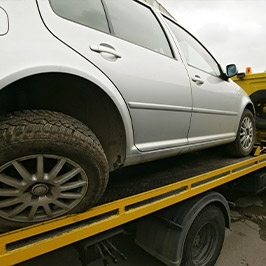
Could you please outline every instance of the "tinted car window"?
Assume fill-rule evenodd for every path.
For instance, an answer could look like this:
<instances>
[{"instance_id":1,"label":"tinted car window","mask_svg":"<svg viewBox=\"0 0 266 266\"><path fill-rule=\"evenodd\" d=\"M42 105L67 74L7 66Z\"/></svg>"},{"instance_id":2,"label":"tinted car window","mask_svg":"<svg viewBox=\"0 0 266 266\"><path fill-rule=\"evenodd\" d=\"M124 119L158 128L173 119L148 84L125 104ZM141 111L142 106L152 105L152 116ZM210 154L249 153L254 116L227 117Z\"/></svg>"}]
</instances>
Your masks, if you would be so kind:
<instances>
[{"instance_id":1,"label":"tinted car window","mask_svg":"<svg viewBox=\"0 0 266 266\"><path fill-rule=\"evenodd\" d=\"M178 25L167 19L166 20L166 21L170 27L179 43L188 65L195 67L211 74L219 76L220 72L217 64L215 61L199 42L193 37L180 27Z\"/></svg>"},{"instance_id":2,"label":"tinted car window","mask_svg":"<svg viewBox=\"0 0 266 266\"><path fill-rule=\"evenodd\" d=\"M168 56L172 56L172 53L169 44L163 31L158 21L153 13L150 9L143 5L132 0L106 0L107 9L110 16L112 25L116 36L150 49L160 53Z\"/></svg>"},{"instance_id":3,"label":"tinted car window","mask_svg":"<svg viewBox=\"0 0 266 266\"><path fill-rule=\"evenodd\" d=\"M63 1L55 0L50 0L50 3L55 13L62 17L81 24L106 32L109 32L109 29L106 16L104 10L101 0L61 0Z\"/></svg>"}]
</instances>

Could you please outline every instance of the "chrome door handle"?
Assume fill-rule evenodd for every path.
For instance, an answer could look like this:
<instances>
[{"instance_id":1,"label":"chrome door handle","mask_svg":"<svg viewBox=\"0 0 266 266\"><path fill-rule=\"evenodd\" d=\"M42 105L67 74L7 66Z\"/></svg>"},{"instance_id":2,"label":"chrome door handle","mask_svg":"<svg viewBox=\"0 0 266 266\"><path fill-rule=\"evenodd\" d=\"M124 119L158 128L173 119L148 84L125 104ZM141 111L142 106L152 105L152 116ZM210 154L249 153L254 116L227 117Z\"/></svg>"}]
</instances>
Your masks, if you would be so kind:
<instances>
[{"instance_id":1,"label":"chrome door handle","mask_svg":"<svg viewBox=\"0 0 266 266\"><path fill-rule=\"evenodd\" d=\"M201 78L200 76L196 75L190 79L192 80L192 81L200 85L204 83L204 82Z\"/></svg>"},{"instance_id":2,"label":"chrome door handle","mask_svg":"<svg viewBox=\"0 0 266 266\"><path fill-rule=\"evenodd\" d=\"M94 45L90 45L90 49L95 52L101 53L105 53L110 54L116 57L116 58L120 58L122 57L117 51L112 48L107 47L102 45L96 45L92 44Z\"/></svg>"}]
</instances>

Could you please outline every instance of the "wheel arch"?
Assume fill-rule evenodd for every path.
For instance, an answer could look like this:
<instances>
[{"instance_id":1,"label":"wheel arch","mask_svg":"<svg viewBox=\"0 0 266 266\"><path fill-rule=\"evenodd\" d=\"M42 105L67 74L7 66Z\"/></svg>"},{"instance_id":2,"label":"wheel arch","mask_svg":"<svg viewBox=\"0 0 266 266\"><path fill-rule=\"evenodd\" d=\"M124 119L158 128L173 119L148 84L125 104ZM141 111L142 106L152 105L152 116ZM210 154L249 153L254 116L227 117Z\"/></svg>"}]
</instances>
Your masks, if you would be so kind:
<instances>
[{"instance_id":1,"label":"wheel arch","mask_svg":"<svg viewBox=\"0 0 266 266\"><path fill-rule=\"evenodd\" d=\"M255 117L255 109L252 103L248 103L245 108L246 109L250 110Z\"/></svg>"},{"instance_id":2,"label":"wheel arch","mask_svg":"<svg viewBox=\"0 0 266 266\"><path fill-rule=\"evenodd\" d=\"M235 132L237 133L239 126L240 121L244 111L245 110L247 109L250 110L254 117L255 119L255 109L253 104L250 98L246 93L244 90L240 89L239 91L240 101L239 105L238 114L235 127Z\"/></svg>"},{"instance_id":3,"label":"wheel arch","mask_svg":"<svg viewBox=\"0 0 266 266\"><path fill-rule=\"evenodd\" d=\"M80 76L72 73L62 72L44 72L42 73L30 74L12 82L4 87L0 92L0 115L4 115L11 112L32 109L42 109L60 112L71 116L79 120L88 126L95 134L99 140L106 154L111 171L119 167L124 162L126 155L127 129L125 123L126 118L122 117L119 107L113 100L113 97L107 94L98 84Z\"/></svg>"}]
</instances>

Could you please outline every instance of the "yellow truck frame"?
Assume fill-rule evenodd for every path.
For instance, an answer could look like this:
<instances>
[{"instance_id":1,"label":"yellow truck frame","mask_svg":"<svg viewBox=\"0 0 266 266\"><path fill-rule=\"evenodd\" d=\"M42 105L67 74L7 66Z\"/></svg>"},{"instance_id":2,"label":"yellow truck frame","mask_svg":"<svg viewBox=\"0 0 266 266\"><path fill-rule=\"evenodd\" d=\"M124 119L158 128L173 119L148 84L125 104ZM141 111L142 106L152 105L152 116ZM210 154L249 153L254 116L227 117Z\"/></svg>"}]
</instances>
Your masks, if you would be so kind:
<instances>
[{"instance_id":1,"label":"yellow truck frame","mask_svg":"<svg viewBox=\"0 0 266 266\"><path fill-rule=\"evenodd\" d=\"M231 78L235 83L236 83L242 88L244 89L249 96L253 95L254 93L262 90L266 90L266 72L263 73L249 74L247 74L247 75L243 73L237 74L239 75Z\"/></svg>"},{"instance_id":2,"label":"yellow truck frame","mask_svg":"<svg viewBox=\"0 0 266 266\"><path fill-rule=\"evenodd\" d=\"M266 71L265 73L261 73L251 74L240 73L235 77L231 79L246 91L246 92L250 97L253 103L255 108L256 114L257 139L261 141L266 141Z\"/></svg>"},{"instance_id":3,"label":"yellow truck frame","mask_svg":"<svg viewBox=\"0 0 266 266\"><path fill-rule=\"evenodd\" d=\"M13 265L68 245L81 240L101 233L157 211L217 187L262 168L266 166L266 154L256 156L242 159L239 162L180 181L142 193L125 198L95 207L83 213L69 215L9 232L0 235L0 266L6 266Z\"/></svg>"}]
</instances>

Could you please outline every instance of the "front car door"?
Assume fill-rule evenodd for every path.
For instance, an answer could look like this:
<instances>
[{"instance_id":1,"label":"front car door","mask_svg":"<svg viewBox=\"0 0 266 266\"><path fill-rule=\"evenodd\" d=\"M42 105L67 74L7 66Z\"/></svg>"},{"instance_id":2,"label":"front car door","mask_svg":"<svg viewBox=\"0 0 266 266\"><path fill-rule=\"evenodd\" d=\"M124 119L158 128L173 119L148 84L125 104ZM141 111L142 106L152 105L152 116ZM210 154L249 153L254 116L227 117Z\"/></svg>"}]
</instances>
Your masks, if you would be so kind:
<instances>
[{"instance_id":1,"label":"front car door","mask_svg":"<svg viewBox=\"0 0 266 266\"><path fill-rule=\"evenodd\" d=\"M221 74L220 69L217 63L207 50L190 34L168 18L164 18L176 37L179 46L184 59L191 81L193 104L191 123L188 138L189 144L193 144L216 141L218 140L227 142L234 139L236 135L235 129L238 122L238 99L237 88L221 78Z\"/></svg>"},{"instance_id":2,"label":"front car door","mask_svg":"<svg viewBox=\"0 0 266 266\"><path fill-rule=\"evenodd\" d=\"M187 145L187 138L191 116L192 105L190 81L187 72L179 55L174 55L167 36L152 9L148 6L138 1L126 0L68 0L62 1L50 0L51 7L46 0L38 0L40 11L46 25L54 35L80 53L107 75L121 93L127 104L131 115L136 147L141 151L150 151Z\"/></svg>"}]
</instances>

